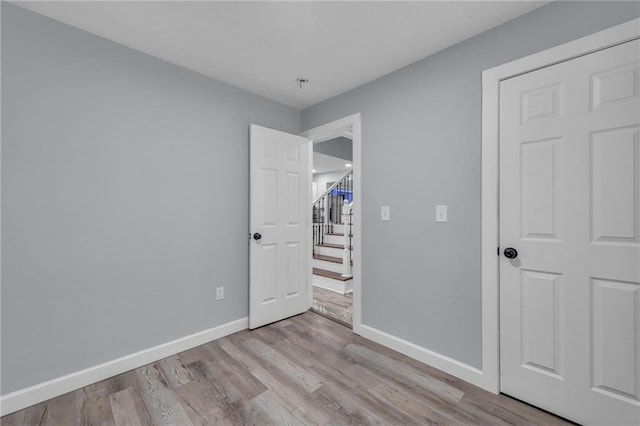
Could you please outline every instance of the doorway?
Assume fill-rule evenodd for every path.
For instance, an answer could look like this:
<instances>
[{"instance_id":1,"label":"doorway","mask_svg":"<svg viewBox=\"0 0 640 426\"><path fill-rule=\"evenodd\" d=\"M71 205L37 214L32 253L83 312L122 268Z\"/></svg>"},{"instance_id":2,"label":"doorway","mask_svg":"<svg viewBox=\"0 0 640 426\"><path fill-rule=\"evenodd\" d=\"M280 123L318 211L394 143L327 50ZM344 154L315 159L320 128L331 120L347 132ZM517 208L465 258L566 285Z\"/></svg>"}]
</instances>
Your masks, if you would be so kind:
<instances>
[{"instance_id":1,"label":"doorway","mask_svg":"<svg viewBox=\"0 0 640 426\"><path fill-rule=\"evenodd\" d=\"M313 183L311 189L313 193L310 238L313 243L312 254L312 265L309 271L309 308L338 321L358 332L361 322L361 308L362 292L360 255L361 229L360 160L361 132L360 114L355 114L312 129L301 134L311 140L314 148L314 164L310 172Z\"/></svg>"},{"instance_id":2,"label":"doorway","mask_svg":"<svg viewBox=\"0 0 640 426\"><path fill-rule=\"evenodd\" d=\"M349 129L341 135L325 141L314 141L312 168L313 177L312 188L313 195L312 210L313 235L312 250L313 300L312 310L351 328L353 323L353 276L352 272L353 258L353 149L352 134Z\"/></svg>"}]
</instances>

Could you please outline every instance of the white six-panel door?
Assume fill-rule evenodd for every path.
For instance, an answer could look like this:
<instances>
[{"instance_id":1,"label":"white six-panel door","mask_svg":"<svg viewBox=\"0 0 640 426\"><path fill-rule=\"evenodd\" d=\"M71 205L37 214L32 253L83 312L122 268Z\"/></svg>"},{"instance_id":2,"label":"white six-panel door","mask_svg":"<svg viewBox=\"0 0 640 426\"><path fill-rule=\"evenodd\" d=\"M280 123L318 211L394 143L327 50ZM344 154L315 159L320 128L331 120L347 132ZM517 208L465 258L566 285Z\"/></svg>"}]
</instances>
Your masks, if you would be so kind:
<instances>
[{"instance_id":1,"label":"white six-panel door","mask_svg":"<svg viewBox=\"0 0 640 426\"><path fill-rule=\"evenodd\" d=\"M640 424L640 41L636 40L503 81L500 85L500 379L501 391L583 424ZM518 250L518 257L512 260L505 258L503 250L509 246Z\"/></svg>"},{"instance_id":2,"label":"white six-panel door","mask_svg":"<svg viewBox=\"0 0 640 426\"><path fill-rule=\"evenodd\" d=\"M310 193L309 143L306 138L255 125L250 125L250 291L249 324L251 329L304 312L308 309L307 293L311 254L308 234L311 202Z\"/></svg>"}]
</instances>

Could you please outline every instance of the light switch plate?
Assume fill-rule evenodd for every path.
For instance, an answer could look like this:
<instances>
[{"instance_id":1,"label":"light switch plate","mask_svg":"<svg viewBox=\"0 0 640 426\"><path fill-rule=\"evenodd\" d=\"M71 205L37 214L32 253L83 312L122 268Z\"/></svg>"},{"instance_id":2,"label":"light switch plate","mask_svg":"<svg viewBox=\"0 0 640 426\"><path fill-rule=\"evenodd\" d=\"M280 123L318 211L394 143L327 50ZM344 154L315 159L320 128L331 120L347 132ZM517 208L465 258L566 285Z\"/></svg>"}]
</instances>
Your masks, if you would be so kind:
<instances>
[{"instance_id":1,"label":"light switch plate","mask_svg":"<svg viewBox=\"0 0 640 426\"><path fill-rule=\"evenodd\" d=\"M388 206L382 206L381 209L381 220L384 221L390 221L390 207Z\"/></svg>"},{"instance_id":2,"label":"light switch plate","mask_svg":"<svg viewBox=\"0 0 640 426\"><path fill-rule=\"evenodd\" d=\"M436 222L446 222L448 221L447 216L447 205L437 205L436 208Z\"/></svg>"}]
</instances>

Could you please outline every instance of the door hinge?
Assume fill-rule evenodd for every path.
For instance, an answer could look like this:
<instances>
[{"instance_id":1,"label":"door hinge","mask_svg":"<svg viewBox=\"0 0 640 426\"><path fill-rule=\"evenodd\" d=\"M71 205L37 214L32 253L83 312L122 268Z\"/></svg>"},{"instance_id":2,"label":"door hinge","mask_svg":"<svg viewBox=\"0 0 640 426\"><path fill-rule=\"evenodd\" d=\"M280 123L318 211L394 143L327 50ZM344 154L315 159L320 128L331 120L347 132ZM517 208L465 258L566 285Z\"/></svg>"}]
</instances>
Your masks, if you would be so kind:
<instances>
[{"instance_id":1,"label":"door hinge","mask_svg":"<svg viewBox=\"0 0 640 426\"><path fill-rule=\"evenodd\" d=\"M498 245L497 250L497 254L499 257L500 253L500 248Z\"/></svg>"}]
</instances>

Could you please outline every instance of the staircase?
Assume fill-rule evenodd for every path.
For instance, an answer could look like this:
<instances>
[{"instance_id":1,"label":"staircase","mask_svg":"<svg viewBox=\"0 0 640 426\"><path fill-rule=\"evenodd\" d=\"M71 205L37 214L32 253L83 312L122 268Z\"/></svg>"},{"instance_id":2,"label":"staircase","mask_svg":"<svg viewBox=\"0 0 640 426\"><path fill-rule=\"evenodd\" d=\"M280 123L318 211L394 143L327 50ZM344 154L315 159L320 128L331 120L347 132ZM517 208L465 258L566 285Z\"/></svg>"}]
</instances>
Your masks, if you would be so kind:
<instances>
[{"instance_id":1,"label":"staircase","mask_svg":"<svg viewBox=\"0 0 640 426\"><path fill-rule=\"evenodd\" d=\"M351 170L313 202L313 210L313 285L343 294L347 294L353 290L353 281L351 272L353 255L352 251L353 231L353 174Z\"/></svg>"}]
</instances>

